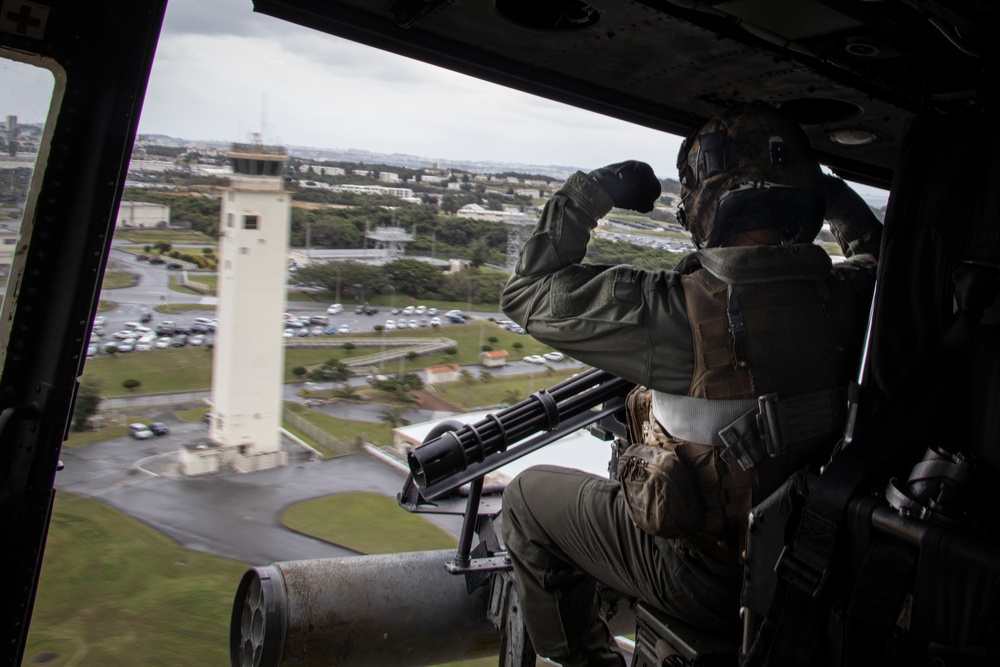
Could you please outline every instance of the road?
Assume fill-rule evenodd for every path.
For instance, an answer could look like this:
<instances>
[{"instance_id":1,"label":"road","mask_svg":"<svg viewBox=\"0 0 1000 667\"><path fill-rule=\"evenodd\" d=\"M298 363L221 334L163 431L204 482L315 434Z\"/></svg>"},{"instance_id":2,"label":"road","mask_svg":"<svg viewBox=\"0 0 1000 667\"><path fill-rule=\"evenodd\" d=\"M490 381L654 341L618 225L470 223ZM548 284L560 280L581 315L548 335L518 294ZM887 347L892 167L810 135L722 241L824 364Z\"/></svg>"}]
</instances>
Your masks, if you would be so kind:
<instances>
[{"instance_id":1,"label":"road","mask_svg":"<svg viewBox=\"0 0 1000 667\"><path fill-rule=\"evenodd\" d=\"M171 435L144 441L121 438L81 448L64 448L61 458L65 466L56 479L57 489L96 498L164 533L184 547L253 564L356 555L350 550L287 530L281 525L280 517L285 508L298 502L337 493L372 492L392 497L402 488L404 473L364 452L325 461L292 464L284 468L245 474L227 473L198 478L183 478L176 472L175 455L182 445L208 436L205 424L172 422ZM456 534L460 527L453 517L444 517L438 523Z\"/></svg>"}]
</instances>

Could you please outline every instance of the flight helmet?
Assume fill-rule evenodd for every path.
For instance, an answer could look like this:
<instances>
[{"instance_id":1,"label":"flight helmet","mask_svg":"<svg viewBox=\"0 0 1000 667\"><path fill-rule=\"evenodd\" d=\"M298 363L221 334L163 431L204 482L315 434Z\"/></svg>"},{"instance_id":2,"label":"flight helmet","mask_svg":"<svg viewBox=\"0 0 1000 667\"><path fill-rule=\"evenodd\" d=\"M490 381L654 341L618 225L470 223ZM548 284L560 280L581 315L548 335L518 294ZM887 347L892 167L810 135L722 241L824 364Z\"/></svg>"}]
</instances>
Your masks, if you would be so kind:
<instances>
[{"instance_id":1,"label":"flight helmet","mask_svg":"<svg viewBox=\"0 0 1000 667\"><path fill-rule=\"evenodd\" d=\"M801 127L777 109L765 104L756 103L737 106L710 120L687 137L679 151L677 166L681 184L681 203L677 218L691 234L697 246L713 247L725 244L735 233L768 228L780 229L784 243L809 243L816 237L822 225L826 204L826 195L821 168Z\"/></svg>"}]
</instances>

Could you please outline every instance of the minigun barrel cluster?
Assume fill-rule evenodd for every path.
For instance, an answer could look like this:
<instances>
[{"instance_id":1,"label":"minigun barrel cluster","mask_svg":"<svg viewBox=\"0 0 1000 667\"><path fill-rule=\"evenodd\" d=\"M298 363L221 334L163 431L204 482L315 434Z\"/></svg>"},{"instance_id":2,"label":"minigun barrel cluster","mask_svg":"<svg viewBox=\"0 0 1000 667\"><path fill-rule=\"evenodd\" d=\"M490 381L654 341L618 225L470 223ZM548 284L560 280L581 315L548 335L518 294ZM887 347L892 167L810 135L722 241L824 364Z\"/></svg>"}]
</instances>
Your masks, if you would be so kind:
<instances>
[{"instance_id":1,"label":"minigun barrel cluster","mask_svg":"<svg viewBox=\"0 0 1000 667\"><path fill-rule=\"evenodd\" d=\"M634 385L606 372L594 369L575 376L548 389L536 392L526 399L498 412L489 414L481 420L444 433L409 451L406 459L417 487L425 489L466 470L526 438L542 431L560 435L580 427L580 421L572 419L582 415L611 398L624 395Z\"/></svg>"}]
</instances>

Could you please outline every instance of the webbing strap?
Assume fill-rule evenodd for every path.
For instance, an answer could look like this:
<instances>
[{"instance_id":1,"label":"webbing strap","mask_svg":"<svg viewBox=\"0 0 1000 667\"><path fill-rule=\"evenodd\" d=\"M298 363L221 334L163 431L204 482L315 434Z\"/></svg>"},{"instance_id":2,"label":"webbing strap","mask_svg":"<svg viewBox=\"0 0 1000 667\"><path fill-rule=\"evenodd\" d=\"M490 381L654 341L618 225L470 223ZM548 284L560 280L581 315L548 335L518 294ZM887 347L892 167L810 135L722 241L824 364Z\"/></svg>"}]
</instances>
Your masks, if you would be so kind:
<instances>
[{"instance_id":1,"label":"webbing strap","mask_svg":"<svg viewBox=\"0 0 1000 667\"><path fill-rule=\"evenodd\" d=\"M775 394L769 394L753 399L709 400L654 391L652 404L654 416L663 428L673 437L705 445L726 447L721 457L729 466L738 465L746 471L764 459L787 453L795 444L820 435L839 432L846 418L846 397L843 388L833 388L797 397L782 398Z\"/></svg>"}]
</instances>

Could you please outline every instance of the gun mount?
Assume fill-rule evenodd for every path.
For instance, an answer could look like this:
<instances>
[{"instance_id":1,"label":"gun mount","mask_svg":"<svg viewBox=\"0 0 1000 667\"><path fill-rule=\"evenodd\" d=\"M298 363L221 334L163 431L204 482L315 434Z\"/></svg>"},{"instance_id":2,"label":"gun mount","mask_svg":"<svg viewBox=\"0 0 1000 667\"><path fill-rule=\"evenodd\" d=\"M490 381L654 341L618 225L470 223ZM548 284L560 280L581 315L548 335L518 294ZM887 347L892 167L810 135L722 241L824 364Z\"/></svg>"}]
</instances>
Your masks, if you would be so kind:
<instances>
[{"instance_id":1,"label":"gun mount","mask_svg":"<svg viewBox=\"0 0 1000 667\"><path fill-rule=\"evenodd\" d=\"M470 425L443 421L407 457L411 471L397 500L410 512L464 515L457 551L421 552L275 563L247 571L238 588L231 617L230 648L232 667L304 667L312 665L417 667L497 654L505 655L504 664L526 664L535 657L523 631L516 593L498 528L501 487L484 487L484 475L584 427L620 413L632 384L603 371L588 370ZM608 605L614 626L624 632L632 629L632 617L609 590ZM480 540L473 553L472 543L477 534Z\"/></svg>"}]
</instances>

